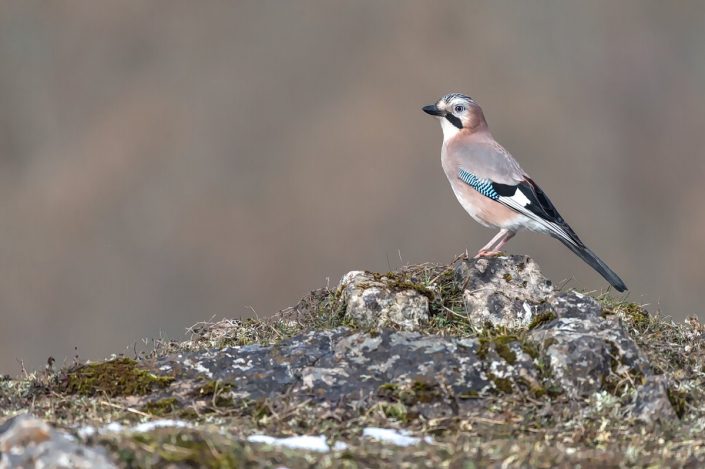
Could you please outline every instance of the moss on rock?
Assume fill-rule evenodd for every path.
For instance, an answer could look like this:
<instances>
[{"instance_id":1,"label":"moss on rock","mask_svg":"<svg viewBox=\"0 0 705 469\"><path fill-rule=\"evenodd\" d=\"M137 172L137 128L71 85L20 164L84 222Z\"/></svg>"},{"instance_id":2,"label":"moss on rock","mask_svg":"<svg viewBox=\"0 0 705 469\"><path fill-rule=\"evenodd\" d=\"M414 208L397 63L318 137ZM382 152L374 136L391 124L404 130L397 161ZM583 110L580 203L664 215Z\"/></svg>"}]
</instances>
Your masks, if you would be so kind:
<instances>
[{"instance_id":1,"label":"moss on rock","mask_svg":"<svg viewBox=\"0 0 705 469\"><path fill-rule=\"evenodd\" d=\"M512 365L516 363L517 358L516 354L509 346L510 343L519 341L518 337L514 335L497 335L499 336L484 337L480 338L480 346L477 353L478 357L483 360L487 358L487 355L490 349L494 349L497 354L509 364Z\"/></svg>"},{"instance_id":2,"label":"moss on rock","mask_svg":"<svg viewBox=\"0 0 705 469\"><path fill-rule=\"evenodd\" d=\"M551 321L555 320L558 316L552 311L544 311L533 318L528 327L531 330Z\"/></svg>"},{"instance_id":3,"label":"moss on rock","mask_svg":"<svg viewBox=\"0 0 705 469\"><path fill-rule=\"evenodd\" d=\"M181 407L181 406L177 398L173 397L169 397L149 402L144 406L143 405L142 411L157 416L165 416L170 414L174 412Z\"/></svg>"},{"instance_id":4,"label":"moss on rock","mask_svg":"<svg viewBox=\"0 0 705 469\"><path fill-rule=\"evenodd\" d=\"M140 367L136 361L128 358L121 358L105 362L80 365L72 368L67 371L60 382L60 390L65 393L86 396L91 396L103 394L111 397L148 394L156 389L168 387L174 380L174 376L160 376Z\"/></svg>"},{"instance_id":5,"label":"moss on rock","mask_svg":"<svg viewBox=\"0 0 705 469\"><path fill-rule=\"evenodd\" d=\"M231 396L231 392L235 386L233 383L225 382L218 380L210 380L198 387L192 394L193 397L200 398L207 398L214 407L231 407L234 405L234 401Z\"/></svg>"}]
</instances>

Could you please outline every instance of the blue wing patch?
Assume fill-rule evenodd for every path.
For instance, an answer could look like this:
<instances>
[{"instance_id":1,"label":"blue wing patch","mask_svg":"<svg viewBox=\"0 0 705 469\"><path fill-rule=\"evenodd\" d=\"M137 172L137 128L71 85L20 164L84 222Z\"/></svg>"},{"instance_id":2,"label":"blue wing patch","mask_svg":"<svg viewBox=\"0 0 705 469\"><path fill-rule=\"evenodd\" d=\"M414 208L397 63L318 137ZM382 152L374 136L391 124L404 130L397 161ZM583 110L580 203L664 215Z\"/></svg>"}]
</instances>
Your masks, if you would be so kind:
<instances>
[{"instance_id":1,"label":"blue wing patch","mask_svg":"<svg viewBox=\"0 0 705 469\"><path fill-rule=\"evenodd\" d=\"M493 200L497 201L500 196L494 188L492 182L487 179L481 179L469 172L461 168L460 167L458 175L461 180L483 195Z\"/></svg>"}]
</instances>

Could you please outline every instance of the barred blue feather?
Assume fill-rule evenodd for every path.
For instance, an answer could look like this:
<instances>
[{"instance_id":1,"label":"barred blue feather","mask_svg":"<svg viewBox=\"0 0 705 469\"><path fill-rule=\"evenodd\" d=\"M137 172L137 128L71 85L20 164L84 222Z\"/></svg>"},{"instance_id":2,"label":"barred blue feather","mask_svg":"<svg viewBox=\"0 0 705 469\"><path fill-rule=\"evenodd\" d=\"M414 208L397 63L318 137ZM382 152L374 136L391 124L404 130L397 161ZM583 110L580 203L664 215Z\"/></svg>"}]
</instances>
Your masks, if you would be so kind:
<instances>
[{"instance_id":1,"label":"barred blue feather","mask_svg":"<svg viewBox=\"0 0 705 469\"><path fill-rule=\"evenodd\" d=\"M483 195L493 200L497 201L500 196L493 187L492 182L487 179L482 179L467 171L461 168L460 167L458 175L460 179L474 189Z\"/></svg>"}]
</instances>

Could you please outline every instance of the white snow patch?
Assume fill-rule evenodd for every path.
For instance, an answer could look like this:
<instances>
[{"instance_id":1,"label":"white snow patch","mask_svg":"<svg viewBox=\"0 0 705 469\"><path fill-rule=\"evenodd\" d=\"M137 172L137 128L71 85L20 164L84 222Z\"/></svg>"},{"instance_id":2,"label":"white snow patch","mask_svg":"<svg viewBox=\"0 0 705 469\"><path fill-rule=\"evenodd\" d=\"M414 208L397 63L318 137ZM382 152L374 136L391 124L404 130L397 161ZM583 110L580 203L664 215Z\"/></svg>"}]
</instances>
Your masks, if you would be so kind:
<instances>
[{"instance_id":1,"label":"white snow patch","mask_svg":"<svg viewBox=\"0 0 705 469\"><path fill-rule=\"evenodd\" d=\"M415 445L421 442L422 439L418 437L413 437L409 431L403 430L389 429L374 427L368 427L363 430L363 436L374 439L381 442L393 444L399 446L408 446ZM427 436L423 438L424 443L432 443L433 439Z\"/></svg>"},{"instance_id":2,"label":"white snow patch","mask_svg":"<svg viewBox=\"0 0 705 469\"><path fill-rule=\"evenodd\" d=\"M86 439L91 437L97 433L97 429L94 427L89 425L79 428L77 431L78 436L82 439Z\"/></svg>"},{"instance_id":3,"label":"white snow patch","mask_svg":"<svg viewBox=\"0 0 705 469\"><path fill-rule=\"evenodd\" d=\"M124 429L123 425L118 422L112 422L105 426L104 426L102 430L99 430L99 433L115 433L122 432Z\"/></svg>"},{"instance_id":4,"label":"white snow patch","mask_svg":"<svg viewBox=\"0 0 705 469\"><path fill-rule=\"evenodd\" d=\"M150 421L141 423L128 430L130 431L140 433L148 432L158 428L165 428L169 427L178 428L189 428L193 426L189 422L177 420L167 419L162 419L158 420Z\"/></svg>"},{"instance_id":5,"label":"white snow patch","mask_svg":"<svg viewBox=\"0 0 705 469\"><path fill-rule=\"evenodd\" d=\"M325 436L321 435L319 436L305 435L282 438L277 438L267 435L257 434L248 436L247 441L253 443L261 443L276 446L281 446L294 449L298 449L319 452L339 451L347 448L346 444L342 442L336 442L332 448L327 444Z\"/></svg>"},{"instance_id":6,"label":"white snow patch","mask_svg":"<svg viewBox=\"0 0 705 469\"><path fill-rule=\"evenodd\" d=\"M118 422L112 422L106 425L101 428L97 428L93 426L85 426L78 429L77 432L78 436L84 439L97 435L102 435L106 434L127 432L142 433L148 432L158 428L189 428L193 426L188 422L168 419L161 419L142 423L132 427L126 427Z\"/></svg>"}]
</instances>

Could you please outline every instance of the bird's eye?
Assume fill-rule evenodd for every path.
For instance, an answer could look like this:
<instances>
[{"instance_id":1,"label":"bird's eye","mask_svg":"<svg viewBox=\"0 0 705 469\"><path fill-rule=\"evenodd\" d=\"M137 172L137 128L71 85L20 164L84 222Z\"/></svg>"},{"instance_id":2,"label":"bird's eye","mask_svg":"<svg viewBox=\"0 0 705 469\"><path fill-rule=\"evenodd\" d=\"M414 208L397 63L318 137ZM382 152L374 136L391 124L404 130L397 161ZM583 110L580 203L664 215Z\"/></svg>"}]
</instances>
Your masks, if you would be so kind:
<instances>
[{"instance_id":1,"label":"bird's eye","mask_svg":"<svg viewBox=\"0 0 705 469\"><path fill-rule=\"evenodd\" d=\"M457 105L454 107L454 111L457 113L460 113L464 111L465 109L466 108L462 105Z\"/></svg>"}]
</instances>

